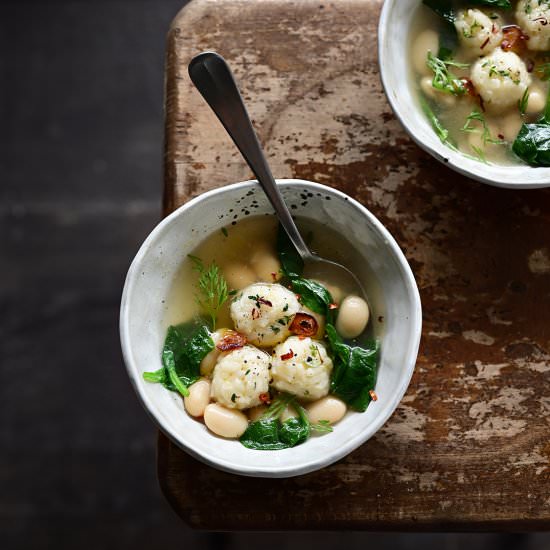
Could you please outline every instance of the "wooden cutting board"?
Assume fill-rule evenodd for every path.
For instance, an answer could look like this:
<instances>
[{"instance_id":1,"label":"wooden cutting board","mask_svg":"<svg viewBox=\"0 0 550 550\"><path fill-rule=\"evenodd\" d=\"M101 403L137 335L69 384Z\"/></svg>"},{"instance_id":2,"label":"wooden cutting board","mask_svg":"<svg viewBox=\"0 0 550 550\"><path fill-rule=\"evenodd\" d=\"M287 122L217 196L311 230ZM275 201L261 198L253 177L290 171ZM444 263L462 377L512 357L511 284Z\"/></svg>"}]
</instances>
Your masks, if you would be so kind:
<instances>
[{"instance_id":1,"label":"wooden cutting board","mask_svg":"<svg viewBox=\"0 0 550 550\"><path fill-rule=\"evenodd\" d=\"M406 254L417 278L424 309L423 338L415 374L400 407L377 435L345 459L321 471L289 480L253 479L222 473L193 459L159 434L158 475L165 495L186 523L205 529L341 529L401 530L550 529L550 190L519 192L482 186L447 169L419 149L407 136L388 107L379 79L376 40L381 0L255 0L194 0L176 17L168 35L166 75L165 214L205 190L252 177L240 156L187 77L187 63L193 55L208 48L222 53L234 69L276 177L297 177L317 181L345 191L366 205L390 230Z\"/></svg>"}]
</instances>

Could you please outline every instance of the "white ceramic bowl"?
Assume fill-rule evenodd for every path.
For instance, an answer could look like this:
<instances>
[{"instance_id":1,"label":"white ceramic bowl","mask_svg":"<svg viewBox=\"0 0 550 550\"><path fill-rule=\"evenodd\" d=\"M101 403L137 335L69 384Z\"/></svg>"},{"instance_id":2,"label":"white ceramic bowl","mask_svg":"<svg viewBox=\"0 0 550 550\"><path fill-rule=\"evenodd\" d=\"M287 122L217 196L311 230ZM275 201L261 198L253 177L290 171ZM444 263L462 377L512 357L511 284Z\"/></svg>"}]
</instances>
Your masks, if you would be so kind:
<instances>
[{"instance_id":1,"label":"white ceramic bowl","mask_svg":"<svg viewBox=\"0 0 550 550\"><path fill-rule=\"evenodd\" d=\"M421 4L421 0L385 0L379 23L379 63L382 82L389 102L398 119L415 142L442 163L463 174L493 186L522 189L546 187L550 186L550 168L535 168L527 166L505 166L489 165L473 160L445 146L438 138L418 103L414 86L408 77L410 73L409 54L409 32L416 13Z\"/></svg>"},{"instance_id":2,"label":"white ceramic bowl","mask_svg":"<svg viewBox=\"0 0 550 550\"><path fill-rule=\"evenodd\" d=\"M298 447L277 451L256 451L245 448L238 441L219 438L208 431L204 424L187 415L180 397L159 385L145 382L141 373L161 368L160 355L165 335L162 321L166 306L163 302L179 265L204 237L229 224L228 210L232 207L236 213L247 209L258 215L273 212L263 192L256 182L245 182L227 186L206 193L188 202L162 221L151 233L138 252L128 272L122 298L120 317L120 331L123 354L129 376L143 405L163 432L185 451L208 464L223 470L243 475L266 477L289 477L310 472L335 462L369 439L388 419L405 393L414 369L421 333L421 308L418 290L408 263L394 239L378 220L359 203L337 190L319 184L298 180L278 180L287 204L294 204L293 214L327 222L349 240L364 261L358 274L364 284L376 319L380 314L384 319L383 323L374 323L381 342L381 355L376 389L379 399L371 403L365 413L350 413L336 425L333 432L321 437L313 437ZM307 206L301 206L305 199L299 195L307 194ZM257 207L251 208L253 201L257 201Z\"/></svg>"}]
</instances>

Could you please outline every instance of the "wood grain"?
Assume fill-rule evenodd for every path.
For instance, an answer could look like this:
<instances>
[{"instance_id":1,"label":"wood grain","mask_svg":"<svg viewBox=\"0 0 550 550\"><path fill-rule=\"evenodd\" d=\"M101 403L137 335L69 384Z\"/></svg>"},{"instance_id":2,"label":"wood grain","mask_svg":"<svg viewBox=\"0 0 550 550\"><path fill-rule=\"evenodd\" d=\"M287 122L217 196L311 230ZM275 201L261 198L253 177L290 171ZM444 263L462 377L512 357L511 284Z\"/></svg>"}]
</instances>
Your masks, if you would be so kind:
<instances>
[{"instance_id":1,"label":"wood grain","mask_svg":"<svg viewBox=\"0 0 550 550\"><path fill-rule=\"evenodd\" d=\"M195 0L175 18L168 38L166 76L165 213L207 189L250 178L250 174L236 150L187 78L186 65L196 52L213 48L225 56L233 67L277 177L299 177L325 183L353 195L375 213L395 236L412 266L420 288L424 311L423 338L415 375L399 409L375 437L345 459L322 471L290 480L251 480L217 471L196 462L160 434L158 463L161 488L178 513L191 525L207 529L388 529L519 530L550 529L550 191L512 192L478 184L446 169L414 145L393 117L380 85L376 53L376 29L381 0L301 1Z\"/></svg>"}]
</instances>

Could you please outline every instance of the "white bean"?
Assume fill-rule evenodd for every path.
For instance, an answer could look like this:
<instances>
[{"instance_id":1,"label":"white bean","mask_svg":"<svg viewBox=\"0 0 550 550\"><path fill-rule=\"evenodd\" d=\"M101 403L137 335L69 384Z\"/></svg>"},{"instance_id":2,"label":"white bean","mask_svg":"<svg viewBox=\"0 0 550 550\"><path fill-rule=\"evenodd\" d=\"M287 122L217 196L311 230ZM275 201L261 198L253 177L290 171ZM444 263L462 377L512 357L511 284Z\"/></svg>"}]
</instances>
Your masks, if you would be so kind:
<instances>
[{"instance_id":1,"label":"white bean","mask_svg":"<svg viewBox=\"0 0 550 550\"><path fill-rule=\"evenodd\" d=\"M307 409L310 422L317 423L323 420L328 421L331 425L342 419L346 413L347 409L346 404L339 399L333 396L327 396L307 406Z\"/></svg>"},{"instance_id":2,"label":"white bean","mask_svg":"<svg viewBox=\"0 0 550 550\"><path fill-rule=\"evenodd\" d=\"M210 382L204 379L200 379L189 387L189 396L184 397L184 403L185 409L191 416L198 417L203 416L206 407L210 402Z\"/></svg>"},{"instance_id":3,"label":"white bean","mask_svg":"<svg viewBox=\"0 0 550 550\"><path fill-rule=\"evenodd\" d=\"M207 427L214 433L222 437L234 439L240 437L245 431L248 425L248 420L245 414L237 410L231 410L215 403L211 403L204 409L204 420Z\"/></svg>"},{"instance_id":4,"label":"white bean","mask_svg":"<svg viewBox=\"0 0 550 550\"><path fill-rule=\"evenodd\" d=\"M265 282L272 283L279 279L281 266L280 262L275 253L267 247L260 247L251 255L250 264L258 279Z\"/></svg>"},{"instance_id":5,"label":"white bean","mask_svg":"<svg viewBox=\"0 0 550 550\"><path fill-rule=\"evenodd\" d=\"M526 113L531 114L539 113L544 109L546 102L546 96L543 91L537 88L531 87L528 92L529 93L527 106Z\"/></svg>"},{"instance_id":6,"label":"white bean","mask_svg":"<svg viewBox=\"0 0 550 550\"><path fill-rule=\"evenodd\" d=\"M504 138L507 142L513 142L517 136L523 122L519 112L513 112L508 115L500 118L500 133Z\"/></svg>"},{"instance_id":7,"label":"white bean","mask_svg":"<svg viewBox=\"0 0 550 550\"><path fill-rule=\"evenodd\" d=\"M338 311L338 315L336 323L336 328L340 335L349 339L359 336L364 330L367 325L369 318L369 309L365 300L358 296L352 295L348 295L342 302Z\"/></svg>"},{"instance_id":8,"label":"white bean","mask_svg":"<svg viewBox=\"0 0 550 550\"><path fill-rule=\"evenodd\" d=\"M241 289L254 283L257 279L256 275L250 267L244 263L235 261L236 262L229 262L223 266L223 274L230 289Z\"/></svg>"},{"instance_id":9,"label":"white bean","mask_svg":"<svg viewBox=\"0 0 550 550\"><path fill-rule=\"evenodd\" d=\"M266 412L268 407L265 405L260 405L253 407L248 410L248 417L251 422L253 422L257 420Z\"/></svg>"},{"instance_id":10,"label":"white bean","mask_svg":"<svg viewBox=\"0 0 550 550\"><path fill-rule=\"evenodd\" d=\"M412 46L412 59L414 68L416 72L422 75L431 75L431 70L426 66L427 57L429 50L436 56L439 49L439 37L437 32L431 29L427 29L420 33L415 39Z\"/></svg>"}]
</instances>

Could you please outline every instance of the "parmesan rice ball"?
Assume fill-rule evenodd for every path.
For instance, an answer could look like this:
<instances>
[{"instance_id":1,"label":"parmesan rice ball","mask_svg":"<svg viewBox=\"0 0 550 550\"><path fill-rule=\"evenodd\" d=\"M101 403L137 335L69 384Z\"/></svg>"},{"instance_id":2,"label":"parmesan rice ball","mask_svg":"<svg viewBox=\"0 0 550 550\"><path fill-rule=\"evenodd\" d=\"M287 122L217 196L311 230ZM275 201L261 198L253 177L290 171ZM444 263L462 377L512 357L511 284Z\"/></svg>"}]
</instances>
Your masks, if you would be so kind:
<instances>
[{"instance_id":1,"label":"parmesan rice ball","mask_svg":"<svg viewBox=\"0 0 550 550\"><path fill-rule=\"evenodd\" d=\"M332 361L328 355L324 344L307 337L302 339L296 336L291 336L273 350L271 375L273 379L273 385L277 390L287 392L295 395L302 399L314 401L328 394L330 385L330 377L333 366Z\"/></svg>"},{"instance_id":2,"label":"parmesan rice ball","mask_svg":"<svg viewBox=\"0 0 550 550\"><path fill-rule=\"evenodd\" d=\"M479 59L473 66L471 74L471 79L476 89L482 98L486 109L495 112L503 112L512 107L516 107L531 82L531 78L523 61L514 52L506 52L498 48L490 55Z\"/></svg>"},{"instance_id":3,"label":"parmesan rice ball","mask_svg":"<svg viewBox=\"0 0 550 550\"><path fill-rule=\"evenodd\" d=\"M294 293L279 284L256 283L249 286L240 291L232 303L230 309L231 317L235 325L235 330L246 335L249 342L262 347L269 347L277 345L290 335L289 327L295 314L300 310L300 304Z\"/></svg>"},{"instance_id":4,"label":"parmesan rice ball","mask_svg":"<svg viewBox=\"0 0 550 550\"><path fill-rule=\"evenodd\" d=\"M264 352L252 346L247 345L241 348L222 354L215 366L213 373L211 388L211 397L216 401L227 408L240 409L247 409L261 404L260 395L268 392L270 376L270 356Z\"/></svg>"},{"instance_id":5,"label":"parmesan rice ball","mask_svg":"<svg viewBox=\"0 0 550 550\"><path fill-rule=\"evenodd\" d=\"M492 20L484 13L477 9L460 10L455 20L455 26L461 43L467 50L471 57L489 54L501 43L503 36L500 26L496 20Z\"/></svg>"},{"instance_id":6,"label":"parmesan rice ball","mask_svg":"<svg viewBox=\"0 0 550 550\"><path fill-rule=\"evenodd\" d=\"M516 18L519 25L522 29L529 37L527 44L528 49L536 51L545 51L550 50L550 3L546 0L520 0L517 5L516 10Z\"/></svg>"}]
</instances>

